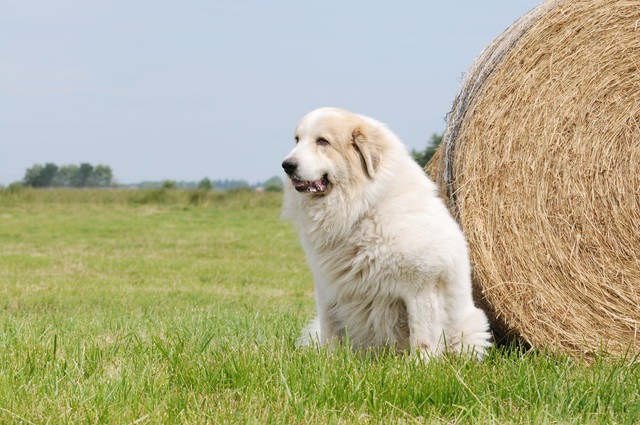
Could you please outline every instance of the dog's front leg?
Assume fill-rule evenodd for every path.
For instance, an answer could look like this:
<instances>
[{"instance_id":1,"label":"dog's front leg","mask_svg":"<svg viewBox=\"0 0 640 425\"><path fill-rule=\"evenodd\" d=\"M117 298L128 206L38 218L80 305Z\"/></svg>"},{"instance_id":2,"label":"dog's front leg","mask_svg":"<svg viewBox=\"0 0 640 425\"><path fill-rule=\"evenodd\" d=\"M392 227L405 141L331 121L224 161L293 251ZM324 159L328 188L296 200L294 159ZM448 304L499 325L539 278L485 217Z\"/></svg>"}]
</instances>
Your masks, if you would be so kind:
<instances>
[{"instance_id":1,"label":"dog's front leg","mask_svg":"<svg viewBox=\"0 0 640 425\"><path fill-rule=\"evenodd\" d=\"M332 307L336 305L335 294L330 283L318 279L315 283L315 294L316 308L318 316L316 320L318 324L318 339L321 344L325 345L333 343L336 339L338 337L331 311Z\"/></svg>"},{"instance_id":2,"label":"dog's front leg","mask_svg":"<svg viewBox=\"0 0 640 425\"><path fill-rule=\"evenodd\" d=\"M334 325L326 311L321 314L319 311L320 333L320 340L321 344L325 345L329 345L336 341L337 336Z\"/></svg>"},{"instance_id":3,"label":"dog's front leg","mask_svg":"<svg viewBox=\"0 0 640 425\"><path fill-rule=\"evenodd\" d=\"M330 317L330 313L331 299L325 285L316 283L315 288L315 296L317 316L303 329L301 337L297 341L297 346L321 345L325 345L329 344L336 339L336 333L334 325Z\"/></svg>"},{"instance_id":4,"label":"dog's front leg","mask_svg":"<svg viewBox=\"0 0 640 425\"><path fill-rule=\"evenodd\" d=\"M444 333L442 312L440 311L442 307L434 285L433 287L421 288L409 295L404 299L407 308L409 331L410 332L409 341L411 348L413 354L426 361L431 357L442 353L444 349Z\"/></svg>"}]
</instances>

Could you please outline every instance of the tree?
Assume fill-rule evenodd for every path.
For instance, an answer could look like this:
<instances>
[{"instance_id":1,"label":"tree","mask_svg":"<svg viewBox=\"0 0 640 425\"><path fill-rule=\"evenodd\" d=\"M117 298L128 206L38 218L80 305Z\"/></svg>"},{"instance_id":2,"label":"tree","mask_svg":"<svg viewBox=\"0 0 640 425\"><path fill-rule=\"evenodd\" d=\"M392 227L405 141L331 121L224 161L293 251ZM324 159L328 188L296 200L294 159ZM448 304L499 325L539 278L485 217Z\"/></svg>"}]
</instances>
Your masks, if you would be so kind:
<instances>
[{"instance_id":1,"label":"tree","mask_svg":"<svg viewBox=\"0 0 640 425\"><path fill-rule=\"evenodd\" d=\"M209 178L205 177L199 182L197 187L200 191L201 190L209 191L213 189L213 184Z\"/></svg>"},{"instance_id":2,"label":"tree","mask_svg":"<svg viewBox=\"0 0 640 425\"><path fill-rule=\"evenodd\" d=\"M46 163L44 166L37 164L30 168L26 170L25 176L23 180L24 185L34 187L50 187L58 171L58 167L52 163Z\"/></svg>"},{"instance_id":3,"label":"tree","mask_svg":"<svg viewBox=\"0 0 640 425\"><path fill-rule=\"evenodd\" d=\"M93 170L90 179L90 185L94 187L108 187L111 185L113 177L111 168L109 166L101 165L97 165Z\"/></svg>"},{"instance_id":4,"label":"tree","mask_svg":"<svg viewBox=\"0 0 640 425\"><path fill-rule=\"evenodd\" d=\"M53 183L54 186L63 187L75 187L79 168L77 165L66 165L60 167L58 171L57 175Z\"/></svg>"},{"instance_id":5,"label":"tree","mask_svg":"<svg viewBox=\"0 0 640 425\"><path fill-rule=\"evenodd\" d=\"M162 189L175 189L177 188L177 184L176 181L172 180L166 180L162 182Z\"/></svg>"},{"instance_id":6,"label":"tree","mask_svg":"<svg viewBox=\"0 0 640 425\"><path fill-rule=\"evenodd\" d=\"M443 138L443 134L441 132L440 134L434 133L431 137L427 144L426 150L420 151L412 150L411 153L412 156L421 167L425 167L425 166L431 159L435 153L441 143Z\"/></svg>"},{"instance_id":7,"label":"tree","mask_svg":"<svg viewBox=\"0 0 640 425\"><path fill-rule=\"evenodd\" d=\"M52 163L46 163L42 171L42 173L43 187L50 187L55 177L58 172L58 166Z\"/></svg>"},{"instance_id":8,"label":"tree","mask_svg":"<svg viewBox=\"0 0 640 425\"><path fill-rule=\"evenodd\" d=\"M281 178L277 176L274 176L266 181L264 184L264 190L267 192L278 192L283 191L284 187L284 186L283 182Z\"/></svg>"},{"instance_id":9,"label":"tree","mask_svg":"<svg viewBox=\"0 0 640 425\"><path fill-rule=\"evenodd\" d=\"M37 164L27 170L23 179L24 186L39 187L107 187L111 185L113 179L113 175L110 167L103 165L99 165L95 167L87 163L83 163L79 166L75 165L67 165L60 167L52 163L47 163L44 165Z\"/></svg>"},{"instance_id":10,"label":"tree","mask_svg":"<svg viewBox=\"0 0 640 425\"><path fill-rule=\"evenodd\" d=\"M25 177L23 178L23 182L25 186L36 187L43 187L42 180L42 175L44 168L41 164L37 164L27 169L25 173Z\"/></svg>"},{"instance_id":11,"label":"tree","mask_svg":"<svg viewBox=\"0 0 640 425\"><path fill-rule=\"evenodd\" d=\"M77 173L76 184L77 187L85 187L89 185L90 181L93 171L93 165L86 163L81 163Z\"/></svg>"}]
</instances>

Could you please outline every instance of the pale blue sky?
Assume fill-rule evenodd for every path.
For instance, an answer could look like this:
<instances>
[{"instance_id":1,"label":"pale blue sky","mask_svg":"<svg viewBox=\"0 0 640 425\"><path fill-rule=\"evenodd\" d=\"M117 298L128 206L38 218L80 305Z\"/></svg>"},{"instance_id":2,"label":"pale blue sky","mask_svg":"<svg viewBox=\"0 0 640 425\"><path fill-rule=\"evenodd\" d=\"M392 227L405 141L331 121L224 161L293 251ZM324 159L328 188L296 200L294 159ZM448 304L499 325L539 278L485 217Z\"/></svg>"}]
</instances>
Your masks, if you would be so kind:
<instances>
[{"instance_id":1,"label":"pale blue sky","mask_svg":"<svg viewBox=\"0 0 640 425\"><path fill-rule=\"evenodd\" d=\"M322 106L338 106L371 116L388 124L410 148L422 149L433 132L441 132L464 71L487 44L521 15L541 2L537 0L434 1L272 1L0 0L0 185L22 179L25 169L36 163L76 164L83 162L110 164L119 183L130 183L149 180L247 179L251 184L281 174L280 163L293 144L292 135L297 120L309 110Z\"/></svg>"}]
</instances>

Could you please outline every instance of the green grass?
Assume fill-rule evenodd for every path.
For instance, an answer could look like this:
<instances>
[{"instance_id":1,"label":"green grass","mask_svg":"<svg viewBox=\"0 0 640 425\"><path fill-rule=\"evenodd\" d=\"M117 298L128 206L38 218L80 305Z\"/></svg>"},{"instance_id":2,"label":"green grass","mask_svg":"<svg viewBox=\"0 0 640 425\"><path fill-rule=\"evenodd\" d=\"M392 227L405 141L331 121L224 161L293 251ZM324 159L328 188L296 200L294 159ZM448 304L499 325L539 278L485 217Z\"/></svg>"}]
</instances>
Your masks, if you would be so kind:
<instances>
[{"instance_id":1,"label":"green grass","mask_svg":"<svg viewBox=\"0 0 640 425\"><path fill-rule=\"evenodd\" d=\"M495 349L482 364L457 358L444 358L424 365L407 356L295 348L294 343L301 327L313 314L312 280L292 226L279 219L280 194L206 193L175 191L105 191L25 190L0 192L0 423L276 423L534 423L640 423L640 366L637 362L600 356L591 363L548 353Z\"/></svg>"}]
</instances>

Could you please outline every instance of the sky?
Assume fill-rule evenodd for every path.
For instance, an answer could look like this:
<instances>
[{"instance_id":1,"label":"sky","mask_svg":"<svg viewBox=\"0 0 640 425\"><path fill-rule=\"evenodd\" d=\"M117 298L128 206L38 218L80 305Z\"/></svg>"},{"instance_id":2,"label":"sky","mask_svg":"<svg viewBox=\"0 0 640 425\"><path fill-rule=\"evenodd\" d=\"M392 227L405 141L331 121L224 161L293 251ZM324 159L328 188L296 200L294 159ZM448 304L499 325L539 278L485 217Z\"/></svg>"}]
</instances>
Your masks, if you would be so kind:
<instances>
[{"instance_id":1,"label":"sky","mask_svg":"<svg viewBox=\"0 0 640 425\"><path fill-rule=\"evenodd\" d=\"M27 167L48 162L62 165L86 163L109 165L119 184L165 180L242 179L252 184L283 174L279 164L293 146L293 132L298 120L310 110L324 106L343 107L386 123L410 149L424 149L431 135L445 130L445 118L458 91L463 74L486 45L523 14L539 4L539 0L491 0L339 1L111 0L0 0L0 185L23 179Z\"/></svg>"}]
</instances>

